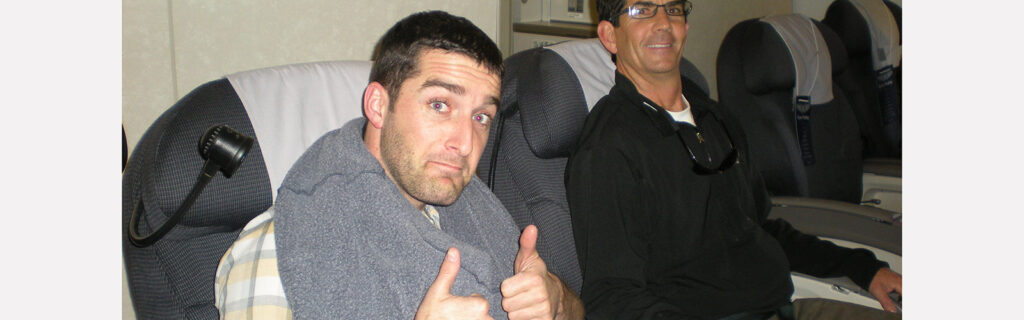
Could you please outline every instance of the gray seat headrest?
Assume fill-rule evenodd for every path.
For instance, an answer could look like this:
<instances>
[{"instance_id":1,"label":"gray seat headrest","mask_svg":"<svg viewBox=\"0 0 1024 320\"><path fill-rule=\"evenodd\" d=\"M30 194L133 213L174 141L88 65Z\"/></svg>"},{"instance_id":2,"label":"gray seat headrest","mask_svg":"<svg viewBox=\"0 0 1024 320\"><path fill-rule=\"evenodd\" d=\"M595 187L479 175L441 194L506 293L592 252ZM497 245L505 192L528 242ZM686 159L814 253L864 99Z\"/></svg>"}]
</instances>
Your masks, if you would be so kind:
<instances>
[{"instance_id":1,"label":"gray seat headrest","mask_svg":"<svg viewBox=\"0 0 1024 320\"><path fill-rule=\"evenodd\" d=\"M788 48L794 70L794 87L793 91L794 99L799 96L810 97L810 104L820 104L829 102L833 100L832 83L832 60L827 43L812 20L805 16L798 14L778 15L759 19L772 27Z\"/></svg>"},{"instance_id":2,"label":"gray seat headrest","mask_svg":"<svg viewBox=\"0 0 1024 320\"><path fill-rule=\"evenodd\" d=\"M503 91L515 91L514 97L506 96L509 92L503 92L503 102L517 104L522 117L524 134L532 152L541 158L566 157L576 142L587 114L601 98L607 95L614 83L615 66L611 60L611 55L597 38L564 42L544 48L529 49L506 59L506 72L516 73L506 76L505 81L514 81L514 83L503 83ZM707 82L695 66L683 58L680 65L681 74L698 85L704 93L708 92Z\"/></svg>"},{"instance_id":3,"label":"gray seat headrest","mask_svg":"<svg viewBox=\"0 0 1024 320\"><path fill-rule=\"evenodd\" d=\"M508 103L517 105L522 122L523 132L531 151L538 157L544 159L560 157L567 157L578 136L586 117L588 110L584 92L571 67L556 52L543 48L535 48L514 55L506 60L506 70L515 70L515 74L505 80L517 82L503 84L503 88L513 88L517 91L513 101L502 101L503 105Z\"/></svg>"},{"instance_id":4,"label":"gray seat headrest","mask_svg":"<svg viewBox=\"0 0 1024 320\"><path fill-rule=\"evenodd\" d=\"M371 61L328 61L280 66L236 73L226 76L237 93L248 114L263 150L274 199L281 182L292 165L311 144L328 131L339 128L349 120L362 116L362 96L369 79Z\"/></svg>"},{"instance_id":5,"label":"gray seat headrest","mask_svg":"<svg viewBox=\"0 0 1024 320\"><path fill-rule=\"evenodd\" d=\"M872 60L875 70L881 69L887 66L899 67L901 60L900 31L897 23L892 13L885 3L881 0L852 0L850 1L867 23L868 30L871 37L871 48Z\"/></svg>"},{"instance_id":6,"label":"gray seat headrest","mask_svg":"<svg viewBox=\"0 0 1024 320\"><path fill-rule=\"evenodd\" d=\"M586 97L588 110L592 109L599 99L606 95L614 83L615 64L611 60L611 55L603 46L598 38L568 41L546 47L557 53L570 65L579 81ZM706 79L693 63L683 57L680 62L680 72L682 76L694 82L706 94L710 94Z\"/></svg>"},{"instance_id":7,"label":"gray seat headrest","mask_svg":"<svg viewBox=\"0 0 1024 320\"><path fill-rule=\"evenodd\" d=\"M611 60L611 54L604 48L599 39L594 38L590 39L569 41L547 47L556 53L568 64L578 80L584 93L588 111L594 107L600 98L606 95L614 84L614 74L616 67Z\"/></svg>"}]
</instances>

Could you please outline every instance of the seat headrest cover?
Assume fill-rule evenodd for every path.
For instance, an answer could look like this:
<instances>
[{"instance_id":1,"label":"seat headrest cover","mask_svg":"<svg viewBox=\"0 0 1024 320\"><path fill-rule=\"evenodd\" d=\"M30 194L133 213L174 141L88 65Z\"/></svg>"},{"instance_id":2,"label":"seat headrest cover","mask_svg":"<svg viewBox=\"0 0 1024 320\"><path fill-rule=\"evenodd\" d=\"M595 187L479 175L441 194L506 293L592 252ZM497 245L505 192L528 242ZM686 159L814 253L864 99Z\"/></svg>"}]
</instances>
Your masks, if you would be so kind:
<instances>
[{"instance_id":1,"label":"seat headrest cover","mask_svg":"<svg viewBox=\"0 0 1024 320\"><path fill-rule=\"evenodd\" d=\"M851 0L851 2L864 18L867 24L871 38L871 49L873 65L876 70L882 69L887 66L899 67L901 59L900 32L899 27L891 11L882 0Z\"/></svg>"},{"instance_id":2,"label":"seat headrest cover","mask_svg":"<svg viewBox=\"0 0 1024 320\"><path fill-rule=\"evenodd\" d=\"M707 81L697 67L690 61L684 57L680 60L680 66L679 66L681 75L685 78L688 79L697 85L704 94L710 96L710 90Z\"/></svg>"},{"instance_id":3,"label":"seat headrest cover","mask_svg":"<svg viewBox=\"0 0 1024 320\"><path fill-rule=\"evenodd\" d=\"M526 141L533 153L538 157L545 159L568 156L571 148L577 140L588 112L584 93L571 68L557 53L543 48L536 48L521 52L508 58L505 62L507 70L514 69L513 73L518 75L515 87L519 112Z\"/></svg>"},{"instance_id":4,"label":"seat headrest cover","mask_svg":"<svg viewBox=\"0 0 1024 320\"><path fill-rule=\"evenodd\" d=\"M598 38L593 38L582 40L573 40L546 47L558 54L571 68L578 80L585 95L588 111L592 109L601 98L606 95L614 84L614 74L616 67L611 60L611 55L604 47Z\"/></svg>"},{"instance_id":5,"label":"seat headrest cover","mask_svg":"<svg viewBox=\"0 0 1024 320\"><path fill-rule=\"evenodd\" d=\"M292 165L311 144L328 131L339 128L350 119L362 117L362 97L369 78L371 61L329 61L280 66L237 73L226 76L237 93L249 116L262 149L275 200L281 182Z\"/></svg>"},{"instance_id":6,"label":"seat headrest cover","mask_svg":"<svg viewBox=\"0 0 1024 320\"><path fill-rule=\"evenodd\" d=\"M808 17L798 14L790 14L788 15L778 15L759 19L772 27L786 45L791 56L795 74L793 93L794 97L801 96L810 97L810 104L823 104L833 100L832 83L832 63L829 48L814 22Z\"/></svg>"},{"instance_id":7,"label":"seat headrest cover","mask_svg":"<svg viewBox=\"0 0 1024 320\"><path fill-rule=\"evenodd\" d=\"M581 40L572 40L546 47L560 55L573 70L581 85L587 102L588 110L592 109L600 99L608 93L614 84L614 73L617 67L611 60L611 55L602 45L599 38L592 38ZM683 57L680 62L680 72L682 76L694 82L705 94L709 94L709 88L706 80L694 64Z\"/></svg>"},{"instance_id":8,"label":"seat headrest cover","mask_svg":"<svg viewBox=\"0 0 1024 320\"><path fill-rule=\"evenodd\" d=\"M831 57L832 71L833 76L840 74L847 68L849 58L846 46L845 45L837 33L828 26L819 21L812 20L829 48L828 52Z\"/></svg>"},{"instance_id":9,"label":"seat headrest cover","mask_svg":"<svg viewBox=\"0 0 1024 320\"><path fill-rule=\"evenodd\" d=\"M616 67L611 60L611 55L597 38L568 41L547 47L530 49L511 56L505 61L506 73L502 90L502 104L518 104L524 134L532 152L542 159L566 157L576 142L587 114L613 87ZM695 83L707 94L707 82L693 64L683 58L681 62L680 73ZM510 97L511 91L515 91L514 97Z\"/></svg>"}]
</instances>

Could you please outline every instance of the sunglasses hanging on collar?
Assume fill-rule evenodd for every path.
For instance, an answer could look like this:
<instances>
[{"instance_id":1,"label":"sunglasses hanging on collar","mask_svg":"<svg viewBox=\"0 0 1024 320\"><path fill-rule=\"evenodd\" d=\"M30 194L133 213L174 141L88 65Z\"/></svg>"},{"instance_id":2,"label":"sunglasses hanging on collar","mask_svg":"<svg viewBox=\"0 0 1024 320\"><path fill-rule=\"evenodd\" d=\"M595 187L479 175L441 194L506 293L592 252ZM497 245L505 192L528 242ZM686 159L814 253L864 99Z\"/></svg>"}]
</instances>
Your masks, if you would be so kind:
<instances>
[{"instance_id":1,"label":"sunglasses hanging on collar","mask_svg":"<svg viewBox=\"0 0 1024 320\"><path fill-rule=\"evenodd\" d=\"M732 137L726 126L722 124L723 131L725 131L730 150L725 156L718 160L714 159L708 149L703 131L696 127L688 125L676 125L676 133L682 142L686 150L689 157L694 163L693 170L697 173L702 175L719 174L732 167L738 161L738 153L732 141Z\"/></svg>"},{"instance_id":2,"label":"sunglasses hanging on collar","mask_svg":"<svg viewBox=\"0 0 1024 320\"><path fill-rule=\"evenodd\" d=\"M722 173L738 162L738 153L733 143L733 139L725 123L720 120L714 112L711 112L711 118L715 119L725 132L730 151L720 160L716 162L712 157L706 145L706 137L701 129L688 124L681 124L675 121L669 113L662 108L656 108L646 101L641 102L647 108L646 111L661 115L667 119L676 132L694 165L692 170L701 175L709 175Z\"/></svg>"}]
</instances>

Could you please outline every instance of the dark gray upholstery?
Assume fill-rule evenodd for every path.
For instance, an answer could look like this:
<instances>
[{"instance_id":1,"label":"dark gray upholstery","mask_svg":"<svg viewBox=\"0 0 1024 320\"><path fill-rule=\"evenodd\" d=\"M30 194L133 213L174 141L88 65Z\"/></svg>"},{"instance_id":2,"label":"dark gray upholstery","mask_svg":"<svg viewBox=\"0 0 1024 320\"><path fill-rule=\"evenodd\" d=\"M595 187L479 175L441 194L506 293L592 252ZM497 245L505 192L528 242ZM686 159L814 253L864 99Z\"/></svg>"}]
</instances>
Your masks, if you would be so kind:
<instances>
[{"instance_id":1,"label":"dark gray upholstery","mask_svg":"<svg viewBox=\"0 0 1024 320\"><path fill-rule=\"evenodd\" d=\"M706 95L710 96L710 92L707 81L697 67L691 62L684 58L680 62L680 71L683 77L691 81L692 83L697 85Z\"/></svg>"},{"instance_id":2,"label":"dark gray upholstery","mask_svg":"<svg viewBox=\"0 0 1024 320\"><path fill-rule=\"evenodd\" d=\"M846 95L835 83L822 83L832 87L832 101L811 101L811 149L815 161L809 165L803 160L794 118L794 88L796 77L794 61L786 45L772 26L755 18L738 23L725 36L717 60L717 78L720 106L739 120L749 140L752 159L764 178L768 189L773 195L811 197L858 203L861 199L862 149L858 124ZM836 35L816 21L815 25L829 48L824 59L831 59L833 75L846 68L845 52Z\"/></svg>"},{"instance_id":3,"label":"dark gray upholstery","mask_svg":"<svg viewBox=\"0 0 1024 320\"><path fill-rule=\"evenodd\" d=\"M576 48L562 51L575 56L568 58L549 48L535 48L512 55L505 60L505 75L503 79L500 113L496 123L492 124L488 142L478 166L478 174L492 189L508 210L519 228L532 224L539 227L538 251L551 271L557 275L571 288L579 293L582 284L564 186L564 169L570 151L574 147L590 108L578 74L586 75L589 87L601 92L591 99L595 102L611 88L614 68L610 61L611 55L594 39L562 43L557 46L581 46ZM684 85L695 85L707 92L707 84L700 72L687 60L683 59L680 72L687 80ZM585 70L575 70L566 60L571 59Z\"/></svg>"},{"instance_id":4,"label":"dark gray upholstery","mask_svg":"<svg viewBox=\"0 0 1024 320\"><path fill-rule=\"evenodd\" d=\"M876 70L873 65L871 52L872 44L868 23L850 0L836 0L830 5L822 22L836 33L845 47L848 57L848 66L843 73L837 75L836 81L847 93L854 108L864 140L864 158L901 158L901 140L898 136L888 136L884 126L882 106L879 101L879 91L876 84ZM888 1L882 1L890 10L900 30L902 27L900 6ZM902 67L893 68L897 94L901 98ZM901 113L897 119L901 122Z\"/></svg>"},{"instance_id":5,"label":"dark gray upholstery","mask_svg":"<svg viewBox=\"0 0 1024 320\"><path fill-rule=\"evenodd\" d=\"M532 224L537 225L539 230L538 251L551 272L559 276L568 287L579 293L582 284L565 194L563 178L568 152L577 139L588 110L582 91L571 69L556 53L542 47L517 53L505 60L505 75L503 79L500 115L497 123L493 125L488 142L480 161L478 175L488 183L510 213L519 228ZM496 157L493 153L496 145L499 149L495 171L491 173L490 162ZM487 179L493 174L493 181Z\"/></svg>"},{"instance_id":6,"label":"dark gray upholstery","mask_svg":"<svg viewBox=\"0 0 1024 320\"><path fill-rule=\"evenodd\" d=\"M217 319L218 313L214 305L213 285L217 266L221 257L247 222L271 206L272 197L268 175L258 141L253 146L239 168L229 180L219 173L209 184L188 213L165 237L150 247L138 248L129 243L125 233L131 212L138 201L144 200L145 214L140 220L139 233L146 236L170 217L185 198L194 184L204 162L198 151L199 139L209 126L225 124L250 137L256 137L246 111L228 80L222 79L204 84L184 97L162 115L146 132L134 149L123 174L122 197L122 242L129 286L135 310L139 319Z\"/></svg>"},{"instance_id":7,"label":"dark gray upholstery","mask_svg":"<svg viewBox=\"0 0 1024 320\"><path fill-rule=\"evenodd\" d=\"M507 69L521 68L521 66L529 66L526 71L515 74L515 78L505 78L509 81L517 81L518 96L510 97L517 104L525 138L532 152L541 159L566 158L579 135L588 111L582 90L578 82L573 82L573 71L560 56L549 50L531 50L505 61ZM551 107L555 101L557 107Z\"/></svg>"}]
</instances>

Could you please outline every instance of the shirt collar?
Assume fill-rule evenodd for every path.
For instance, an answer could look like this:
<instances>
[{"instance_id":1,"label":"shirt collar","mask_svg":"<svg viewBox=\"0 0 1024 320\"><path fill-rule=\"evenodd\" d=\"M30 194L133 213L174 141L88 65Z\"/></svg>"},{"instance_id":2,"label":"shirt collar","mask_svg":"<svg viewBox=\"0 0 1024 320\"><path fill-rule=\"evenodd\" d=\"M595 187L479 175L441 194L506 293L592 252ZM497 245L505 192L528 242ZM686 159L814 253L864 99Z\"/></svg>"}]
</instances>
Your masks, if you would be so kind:
<instances>
[{"instance_id":1,"label":"shirt collar","mask_svg":"<svg viewBox=\"0 0 1024 320\"><path fill-rule=\"evenodd\" d=\"M615 75L615 85L625 96L632 104L643 110L650 120L655 129L664 136L674 134L680 125L690 125L677 123L665 109L651 100L639 93L634 84L626 77L616 70ZM695 122L705 113L704 109L694 104L694 100L687 99L690 101L689 107ZM686 95L687 91L684 85L683 94Z\"/></svg>"}]
</instances>

